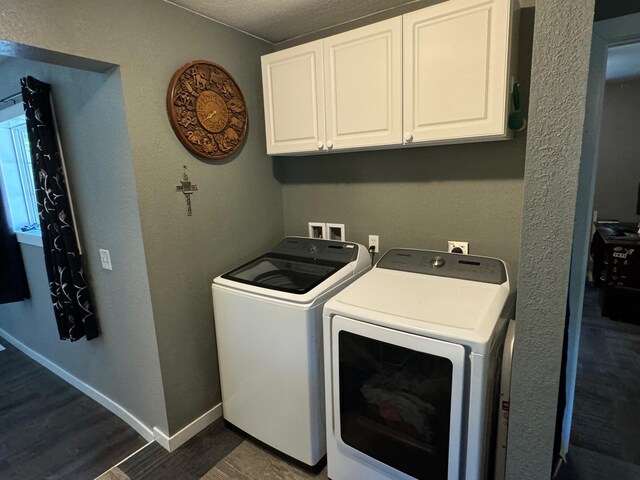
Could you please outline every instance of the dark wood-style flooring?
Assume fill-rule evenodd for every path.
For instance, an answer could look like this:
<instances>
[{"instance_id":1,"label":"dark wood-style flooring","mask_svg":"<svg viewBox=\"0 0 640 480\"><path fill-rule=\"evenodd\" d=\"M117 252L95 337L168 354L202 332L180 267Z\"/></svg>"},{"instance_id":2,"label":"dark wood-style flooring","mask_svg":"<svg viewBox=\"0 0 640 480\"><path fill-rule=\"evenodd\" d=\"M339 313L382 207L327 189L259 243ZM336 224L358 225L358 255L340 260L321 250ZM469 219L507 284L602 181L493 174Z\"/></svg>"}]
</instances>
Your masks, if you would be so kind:
<instances>
[{"instance_id":1,"label":"dark wood-style flooring","mask_svg":"<svg viewBox=\"0 0 640 480\"><path fill-rule=\"evenodd\" d=\"M310 474L253 442L242 433L226 427L223 420L219 419L175 451L170 453L157 444L151 444L103 474L97 480L321 480L328 480L326 467L317 475Z\"/></svg>"},{"instance_id":2,"label":"dark wood-style flooring","mask_svg":"<svg viewBox=\"0 0 640 480\"><path fill-rule=\"evenodd\" d=\"M128 478L137 480L184 479L199 479L216 464L238 446L244 439L241 435L225 427L221 418L191 439L184 445L170 453L157 443L153 443L118 465L118 469Z\"/></svg>"},{"instance_id":3,"label":"dark wood-style flooring","mask_svg":"<svg viewBox=\"0 0 640 480\"><path fill-rule=\"evenodd\" d=\"M0 480L53 480L58 479L91 480L143 446L147 443L140 435L122 420L93 400L21 352L1 338L0 344L7 348L0 352Z\"/></svg>"},{"instance_id":4,"label":"dark wood-style flooring","mask_svg":"<svg viewBox=\"0 0 640 480\"><path fill-rule=\"evenodd\" d=\"M597 290L588 286L585 297L581 334L571 439L569 454L569 479L574 480L640 480L640 325L615 321L601 316Z\"/></svg>"}]
</instances>

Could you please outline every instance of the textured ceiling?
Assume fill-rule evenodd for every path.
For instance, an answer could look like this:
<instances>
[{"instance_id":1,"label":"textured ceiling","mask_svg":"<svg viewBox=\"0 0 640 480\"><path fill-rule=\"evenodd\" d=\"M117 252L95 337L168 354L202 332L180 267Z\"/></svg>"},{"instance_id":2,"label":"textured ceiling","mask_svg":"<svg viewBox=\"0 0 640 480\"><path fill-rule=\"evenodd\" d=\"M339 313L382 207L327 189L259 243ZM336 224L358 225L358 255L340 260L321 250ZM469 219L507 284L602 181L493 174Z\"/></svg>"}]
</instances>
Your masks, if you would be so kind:
<instances>
[{"instance_id":1,"label":"textured ceiling","mask_svg":"<svg viewBox=\"0 0 640 480\"><path fill-rule=\"evenodd\" d=\"M431 3L438 3L443 0L374 0L218 0L164 0L170 3L185 8L209 18L273 43L277 43L313 33L331 27L385 11L416 3L416 9ZM519 0L522 8L534 6L535 0Z\"/></svg>"},{"instance_id":2,"label":"textured ceiling","mask_svg":"<svg viewBox=\"0 0 640 480\"><path fill-rule=\"evenodd\" d=\"M315 32L323 29L407 4L416 3L420 0L360 0L354 1L334 0L173 0L167 2L183 7L207 17L271 42L275 43Z\"/></svg>"}]
</instances>

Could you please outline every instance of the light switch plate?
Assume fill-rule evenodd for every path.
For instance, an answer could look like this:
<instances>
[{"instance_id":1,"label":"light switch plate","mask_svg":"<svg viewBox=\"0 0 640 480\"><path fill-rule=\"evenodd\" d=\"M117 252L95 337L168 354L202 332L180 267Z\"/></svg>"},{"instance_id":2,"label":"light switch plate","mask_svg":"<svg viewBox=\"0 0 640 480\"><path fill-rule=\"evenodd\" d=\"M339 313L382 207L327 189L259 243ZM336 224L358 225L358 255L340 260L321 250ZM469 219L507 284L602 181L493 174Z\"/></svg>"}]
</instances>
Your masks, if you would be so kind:
<instances>
[{"instance_id":1,"label":"light switch plate","mask_svg":"<svg viewBox=\"0 0 640 480\"><path fill-rule=\"evenodd\" d=\"M112 266L109 251L105 249L99 249L101 262L101 265L103 269L112 270Z\"/></svg>"}]
</instances>

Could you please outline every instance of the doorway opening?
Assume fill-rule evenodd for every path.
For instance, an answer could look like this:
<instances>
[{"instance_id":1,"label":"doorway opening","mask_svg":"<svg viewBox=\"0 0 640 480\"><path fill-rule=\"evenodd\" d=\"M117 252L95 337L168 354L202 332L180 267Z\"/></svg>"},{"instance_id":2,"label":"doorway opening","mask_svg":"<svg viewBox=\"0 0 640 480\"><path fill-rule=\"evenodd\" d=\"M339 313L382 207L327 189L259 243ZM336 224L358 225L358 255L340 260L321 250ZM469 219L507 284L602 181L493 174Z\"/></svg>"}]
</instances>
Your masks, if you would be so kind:
<instances>
[{"instance_id":1,"label":"doorway opening","mask_svg":"<svg viewBox=\"0 0 640 480\"><path fill-rule=\"evenodd\" d=\"M640 14L636 13L598 22L594 26L585 127L574 233L569 294L570 318L568 329L566 404L564 415L561 450L568 456L568 466L564 478L585 480L605 478L640 478L640 440L636 432L640 419L636 406L640 396L640 258L640 236L638 232L640 217L640 162L636 159L640 146L640 109L635 107L640 104Z\"/></svg>"}]
</instances>

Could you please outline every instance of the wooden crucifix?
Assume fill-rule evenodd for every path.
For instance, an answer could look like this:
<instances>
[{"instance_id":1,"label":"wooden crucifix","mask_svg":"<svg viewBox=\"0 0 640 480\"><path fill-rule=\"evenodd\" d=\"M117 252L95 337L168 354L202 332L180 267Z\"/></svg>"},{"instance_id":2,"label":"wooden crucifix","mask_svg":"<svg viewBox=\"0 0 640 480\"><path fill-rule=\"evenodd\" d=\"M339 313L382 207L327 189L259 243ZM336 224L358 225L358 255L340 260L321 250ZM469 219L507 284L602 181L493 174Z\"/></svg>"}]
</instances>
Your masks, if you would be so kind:
<instances>
[{"instance_id":1,"label":"wooden crucifix","mask_svg":"<svg viewBox=\"0 0 640 480\"><path fill-rule=\"evenodd\" d=\"M192 209L190 196L198 190L197 185L191 183L186 172L186 166L183 166L184 170L183 175L183 180L181 181L181 185L176 185L176 191L181 192L185 195L186 200L187 204L187 215L192 217Z\"/></svg>"}]
</instances>

